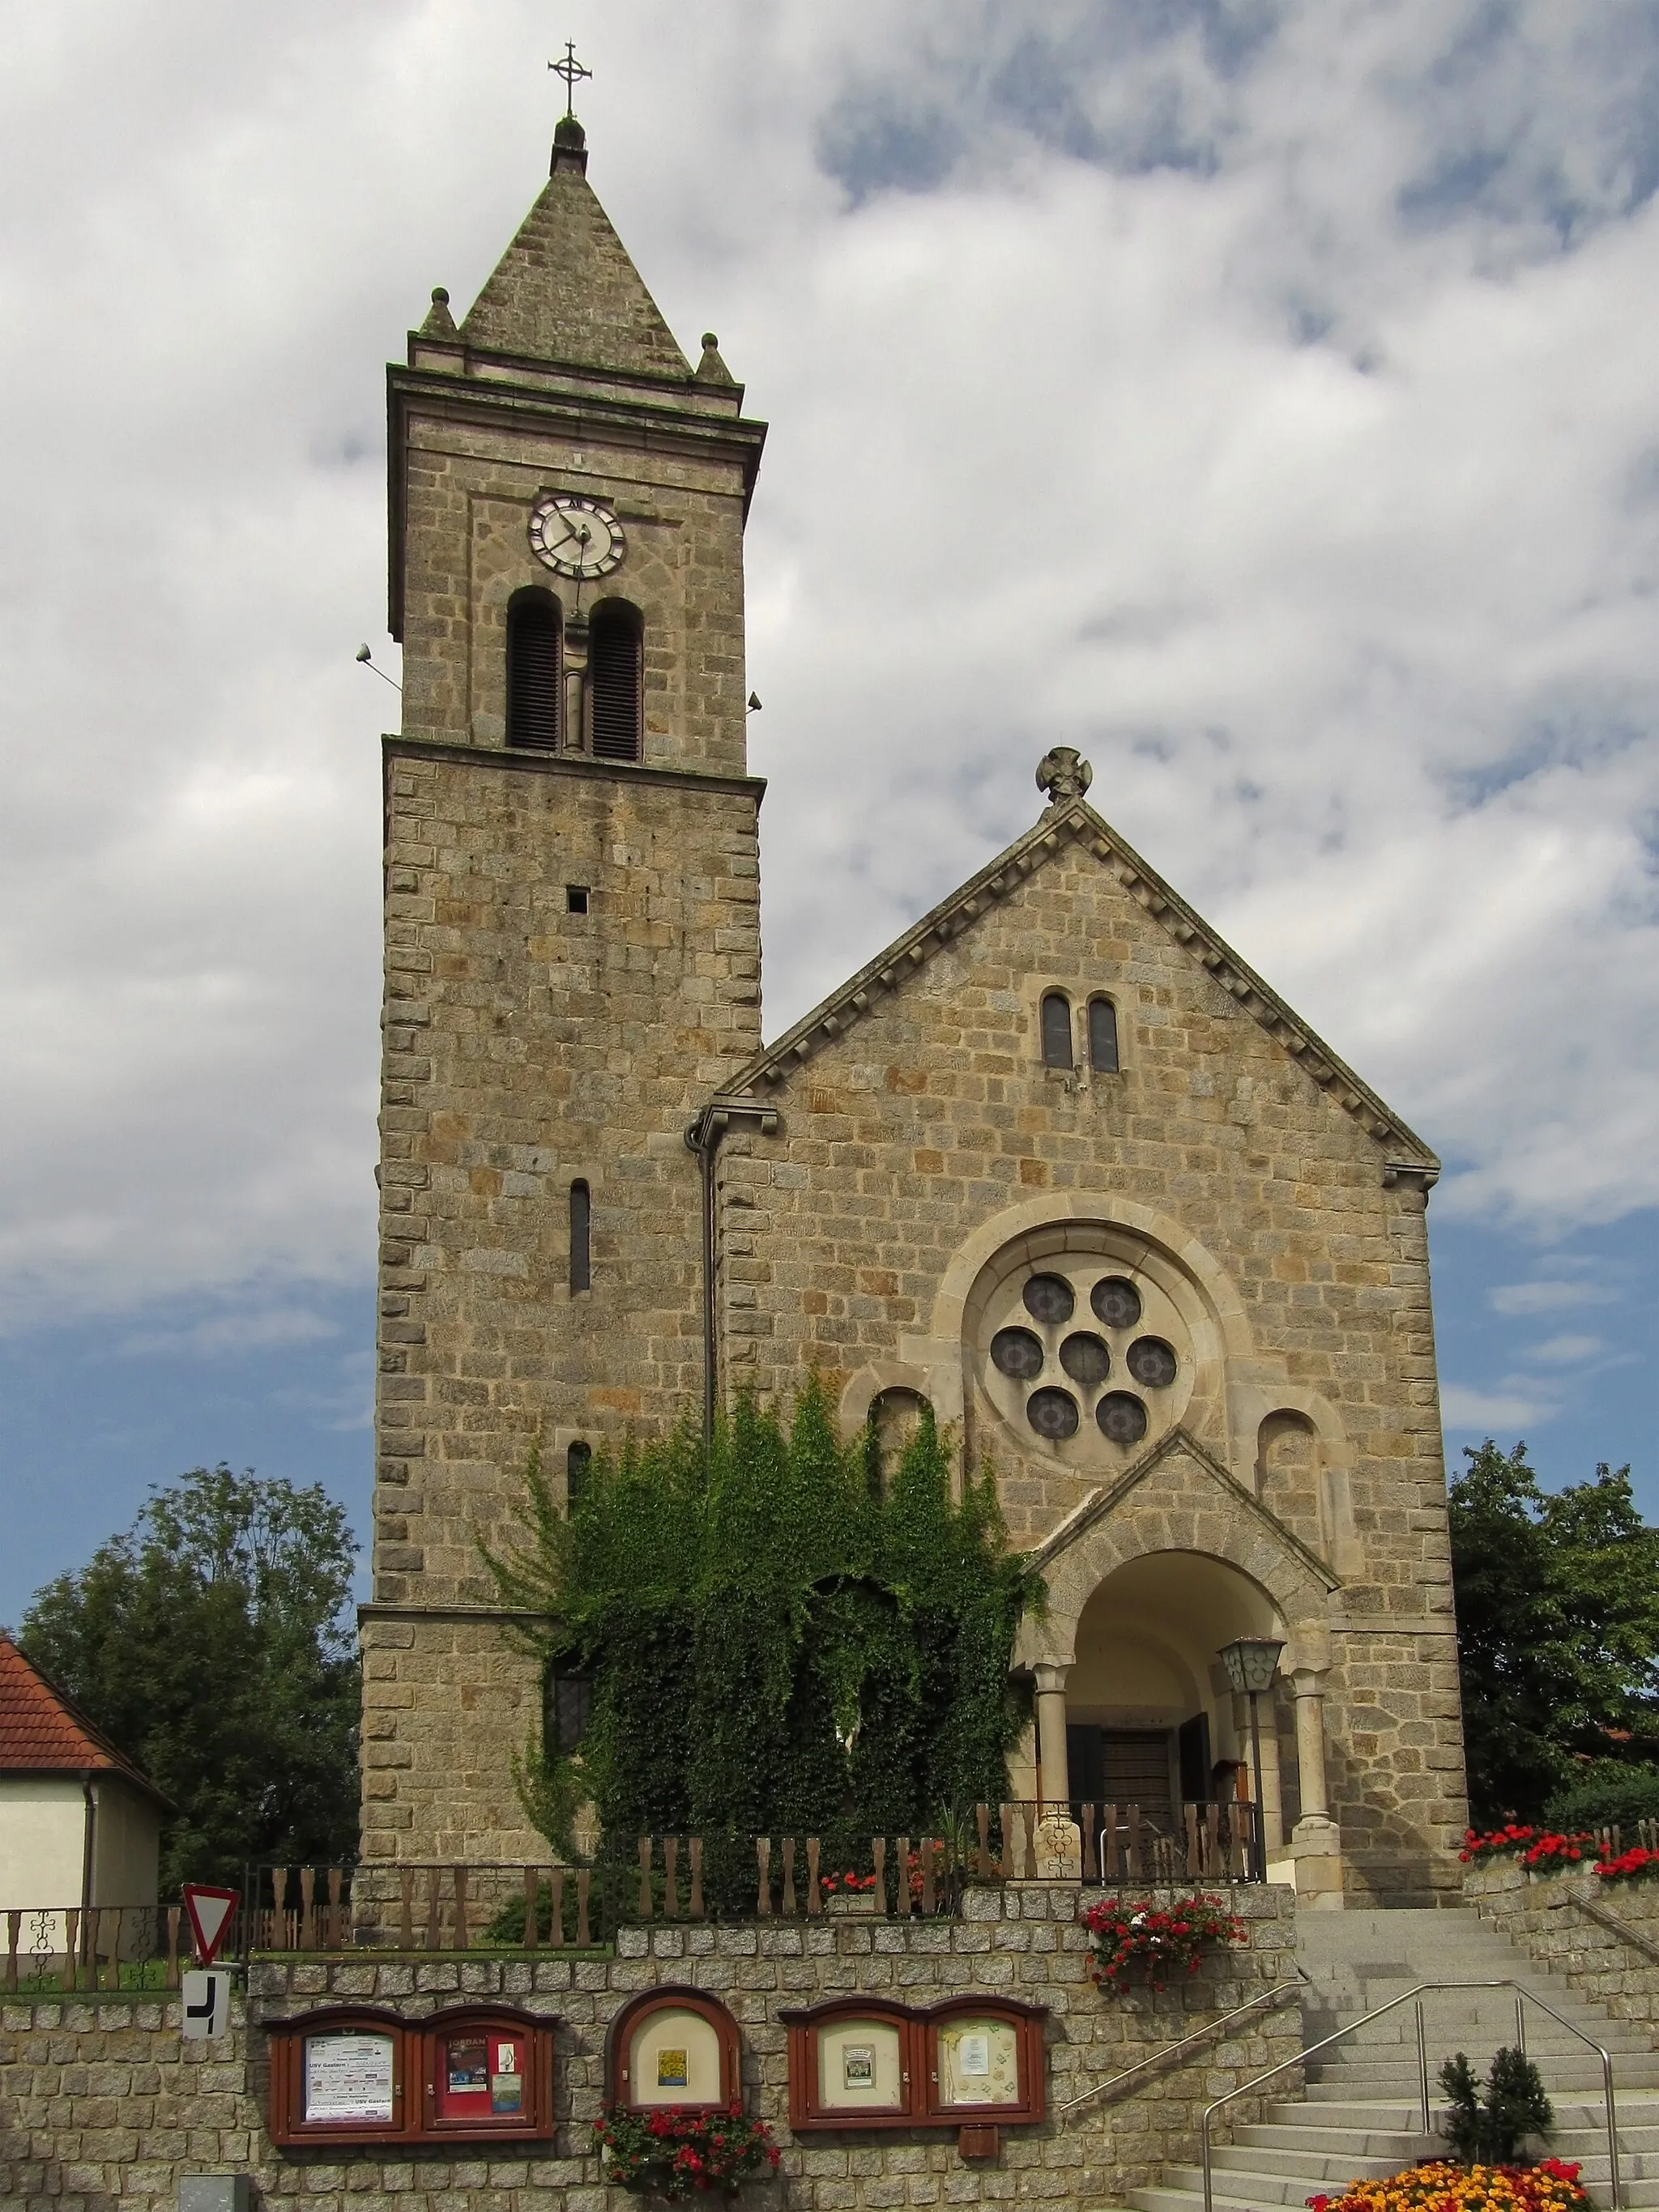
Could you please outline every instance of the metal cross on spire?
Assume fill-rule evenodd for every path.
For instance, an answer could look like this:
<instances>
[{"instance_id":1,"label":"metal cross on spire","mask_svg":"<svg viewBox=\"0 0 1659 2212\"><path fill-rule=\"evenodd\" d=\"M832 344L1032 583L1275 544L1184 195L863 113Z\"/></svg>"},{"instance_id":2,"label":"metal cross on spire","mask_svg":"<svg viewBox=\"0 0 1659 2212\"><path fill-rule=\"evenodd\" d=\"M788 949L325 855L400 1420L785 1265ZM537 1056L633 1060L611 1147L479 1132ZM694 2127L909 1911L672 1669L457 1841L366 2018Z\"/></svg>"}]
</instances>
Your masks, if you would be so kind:
<instances>
[{"instance_id":1,"label":"metal cross on spire","mask_svg":"<svg viewBox=\"0 0 1659 2212\"><path fill-rule=\"evenodd\" d=\"M568 41L565 54L562 59L551 61L547 64L552 72L561 76L567 87L567 119L574 119L574 88L577 82L592 77L592 72L577 62L574 56L573 41Z\"/></svg>"}]
</instances>

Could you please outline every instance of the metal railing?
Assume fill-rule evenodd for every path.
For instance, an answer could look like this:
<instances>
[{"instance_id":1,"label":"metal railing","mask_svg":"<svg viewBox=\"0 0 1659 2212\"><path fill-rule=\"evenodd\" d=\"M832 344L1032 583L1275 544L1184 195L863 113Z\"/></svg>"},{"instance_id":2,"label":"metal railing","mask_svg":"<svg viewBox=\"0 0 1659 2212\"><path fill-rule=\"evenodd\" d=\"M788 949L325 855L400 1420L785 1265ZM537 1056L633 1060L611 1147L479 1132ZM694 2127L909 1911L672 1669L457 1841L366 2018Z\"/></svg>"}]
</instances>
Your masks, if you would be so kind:
<instances>
[{"instance_id":1,"label":"metal railing","mask_svg":"<svg viewBox=\"0 0 1659 2212\"><path fill-rule=\"evenodd\" d=\"M1143 2073L1159 2067L1218 2033L1245 2015L1301 1996L1303 1987L1312 1985L1300 1967L1295 1969L1298 1980L1276 1984L1174 2043L1169 2045L1105 2081L1081 2093L1057 2108L1055 2117L1059 2119L1097 2099L1109 2095Z\"/></svg>"},{"instance_id":2,"label":"metal railing","mask_svg":"<svg viewBox=\"0 0 1659 2212\"><path fill-rule=\"evenodd\" d=\"M1615 2095L1611 2054L1576 2023L1510 1978L1420 1984L1217 2099L1204 2110L1200 2134L1204 2212L1213 2212L1212 2170L1212 2124L1215 2115L1229 2104L1259 2089L1281 2075L1304 2066L1317 2055L1406 2004L1413 2002L1422 2135L1439 2133L1432 2123L1423 2004L1425 1996L1483 1989L1508 1989L1515 1991L1518 2045L1525 2052L1524 2006L1532 2003L1595 2052L1601 2061L1606 2127L1610 2166L1611 2212L1623 2212L1617 2134Z\"/></svg>"},{"instance_id":3,"label":"metal railing","mask_svg":"<svg viewBox=\"0 0 1659 2212\"><path fill-rule=\"evenodd\" d=\"M0 1984L6 1994L46 1995L81 1991L139 1991L177 1989L181 1970L194 1960L191 1930L179 1905L118 1906L37 1906L5 1909L0 1917L4 1948Z\"/></svg>"}]
</instances>

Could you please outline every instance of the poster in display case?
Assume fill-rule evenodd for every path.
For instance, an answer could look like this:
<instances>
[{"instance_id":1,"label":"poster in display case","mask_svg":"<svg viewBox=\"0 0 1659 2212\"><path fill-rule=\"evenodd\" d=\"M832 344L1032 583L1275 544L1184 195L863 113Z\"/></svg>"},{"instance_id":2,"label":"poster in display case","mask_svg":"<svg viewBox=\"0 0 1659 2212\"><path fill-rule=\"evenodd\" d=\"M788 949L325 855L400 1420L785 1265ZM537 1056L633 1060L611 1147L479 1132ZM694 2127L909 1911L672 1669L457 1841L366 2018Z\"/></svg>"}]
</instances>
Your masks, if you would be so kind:
<instances>
[{"instance_id":1,"label":"poster in display case","mask_svg":"<svg viewBox=\"0 0 1659 2212\"><path fill-rule=\"evenodd\" d=\"M1046 2072L1043 2040L1045 2008L1002 1996L969 1995L947 1997L920 2014L924 2104L927 2119L952 2124L1035 2124L1046 2117Z\"/></svg>"},{"instance_id":2,"label":"poster in display case","mask_svg":"<svg viewBox=\"0 0 1659 2212\"><path fill-rule=\"evenodd\" d=\"M635 1996L614 2018L607 2038L606 2102L638 2112L672 2106L684 2109L715 2109L727 2106L740 2095L739 2038L736 2020L726 2006L702 1991L666 1984Z\"/></svg>"},{"instance_id":3,"label":"poster in display case","mask_svg":"<svg viewBox=\"0 0 1659 2212\"><path fill-rule=\"evenodd\" d=\"M270 2022L270 2133L275 2143L405 2142L441 2138L539 2140L552 2134L553 2021L510 2007L463 2005L413 2021L377 2008L332 2007Z\"/></svg>"},{"instance_id":4,"label":"poster in display case","mask_svg":"<svg viewBox=\"0 0 1659 2212\"><path fill-rule=\"evenodd\" d=\"M954 1996L927 2007L865 1997L836 1997L779 2014L789 2030L790 2118L793 2131L956 2126L962 2130L965 2154L994 2154L998 2126L1039 2122L1046 2116L1045 2008L994 1994ZM975 2149L969 2150L969 2130L977 2130Z\"/></svg>"}]
</instances>

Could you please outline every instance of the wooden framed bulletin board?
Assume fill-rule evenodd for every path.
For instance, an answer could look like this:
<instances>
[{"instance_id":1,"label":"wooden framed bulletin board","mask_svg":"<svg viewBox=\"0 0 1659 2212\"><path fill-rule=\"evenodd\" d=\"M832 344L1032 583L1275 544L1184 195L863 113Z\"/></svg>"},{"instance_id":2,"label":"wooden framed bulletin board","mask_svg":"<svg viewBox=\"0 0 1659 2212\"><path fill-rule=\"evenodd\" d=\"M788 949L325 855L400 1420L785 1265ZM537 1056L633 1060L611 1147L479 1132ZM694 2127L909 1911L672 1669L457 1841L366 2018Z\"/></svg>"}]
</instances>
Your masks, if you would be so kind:
<instances>
[{"instance_id":1,"label":"wooden framed bulletin board","mask_svg":"<svg viewBox=\"0 0 1659 2212\"><path fill-rule=\"evenodd\" d=\"M511 2007L463 2004L414 2021L376 2008L334 2006L270 2023L269 2130L273 2142L289 2147L309 2143L519 2141L545 2139L553 2133L553 2021Z\"/></svg>"},{"instance_id":2,"label":"wooden framed bulletin board","mask_svg":"<svg viewBox=\"0 0 1659 2212\"><path fill-rule=\"evenodd\" d=\"M921 2008L870 1997L836 1997L779 2014L789 2030L790 2125L793 2132L953 2126L962 2130L1040 2123L1046 2116L1045 2008L1000 1996L968 1994Z\"/></svg>"},{"instance_id":3,"label":"wooden framed bulletin board","mask_svg":"<svg viewBox=\"0 0 1659 2212\"><path fill-rule=\"evenodd\" d=\"M671 1984L642 1993L632 1999L612 2020L606 2045L606 2105L643 2112L672 2106L684 2110L722 2110L741 2098L740 2040L736 2018L720 2001L696 1990Z\"/></svg>"}]
</instances>

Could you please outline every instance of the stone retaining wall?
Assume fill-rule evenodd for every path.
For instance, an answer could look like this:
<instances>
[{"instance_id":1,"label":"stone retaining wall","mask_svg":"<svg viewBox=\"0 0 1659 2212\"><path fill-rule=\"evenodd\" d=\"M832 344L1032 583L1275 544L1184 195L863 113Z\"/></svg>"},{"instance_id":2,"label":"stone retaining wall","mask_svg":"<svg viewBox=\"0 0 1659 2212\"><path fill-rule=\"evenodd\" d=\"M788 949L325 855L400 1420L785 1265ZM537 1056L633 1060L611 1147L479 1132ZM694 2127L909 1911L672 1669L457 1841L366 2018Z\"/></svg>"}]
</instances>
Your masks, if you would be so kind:
<instances>
[{"instance_id":1,"label":"stone retaining wall","mask_svg":"<svg viewBox=\"0 0 1659 2212\"><path fill-rule=\"evenodd\" d=\"M181 2174L249 2172L263 2204L301 2201L313 2212L621 2212L628 2197L604 2184L589 2131L602 2103L605 2030L626 1997L659 1983L692 1983L729 2002L742 2026L744 2101L773 2127L784 2156L777 2180L744 2191L751 2212L890 2212L888 2208L1039 2200L1061 2212L1122 2203L1124 2191L1195 2151L1198 2117L1205 2102L1300 2048L1299 2014L1294 2001L1261 2014L1119 2094L1062 2118L1060 2106L1295 1972L1294 1893L1279 1886L1233 1891L1231 1906L1249 1923L1249 1945L1207 1959L1200 1975L1165 1991L1106 1998L1090 1983L1079 1892L1073 1885L1020 1884L968 1893L962 1920L900 1923L837 1921L623 1929L615 1955L453 1960L387 1957L256 1962L222 2043L182 2043L178 1999L7 2000L0 2009L0 2201L39 2212L174 2212ZM264 2130L268 2021L335 2001L374 2002L413 2019L466 1998L495 1996L556 2019L556 2139L531 2147L273 2150ZM963 2164L953 2132L923 2130L792 2138L788 2130L786 2037L776 2011L836 1992L870 1992L927 1999L968 1990L1001 1992L1046 2005L1049 2119L1041 2128L1006 2130L994 2164Z\"/></svg>"},{"instance_id":2,"label":"stone retaining wall","mask_svg":"<svg viewBox=\"0 0 1659 2212\"><path fill-rule=\"evenodd\" d=\"M1589 1872L1533 1875L1510 1861L1473 1865L1465 1870L1463 1890L1466 1902L1516 1944L1618 2018L1651 2026L1659 2022L1659 1958L1652 1958L1581 1909L1587 1903L1611 1916L1659 1953L1659 1884L1602 1883Z\"/></svg>"}]
</instances>

